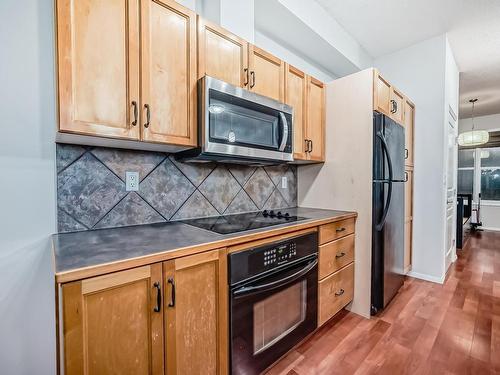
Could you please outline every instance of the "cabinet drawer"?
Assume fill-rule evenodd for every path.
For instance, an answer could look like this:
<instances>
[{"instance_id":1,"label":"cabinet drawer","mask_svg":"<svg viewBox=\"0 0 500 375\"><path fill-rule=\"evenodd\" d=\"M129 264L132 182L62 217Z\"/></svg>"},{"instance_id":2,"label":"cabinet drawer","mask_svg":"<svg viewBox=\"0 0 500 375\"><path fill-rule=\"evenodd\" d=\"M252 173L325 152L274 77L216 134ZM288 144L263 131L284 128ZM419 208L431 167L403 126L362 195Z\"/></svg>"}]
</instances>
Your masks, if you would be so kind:
<instances>
[{"instance_id":1,"label":"cabinet drawer","mask_svg":"<svg viewBox=\"0 0 500 375\"><path fill-rule=\"evenodd\" d=\"M320 245L325 244L325 243L348 235L354 233L355 225L355 219L351 218L328 224L320 226L319 233L319 241Z\"/></svg>"},{"instance_id":2,"label":"cabinet drawer","mask_svg":"<svg viewBox=\"0 0 500 375\"><path fill-rule=\"evenodd\" d=\"M322 279L335 272L350 263L354 261L354 234L348 236L338 240L324 244L319 247L319 279Z\"/></svg>"},{"instance_id":3,"label":"cabinet drawer","mask_svg":"<svg viewBox=\"0 0 500 375\"><path fill-rule=\"evenodd\" d=\"M319 298L318 305L318 326L320 326L326 322L350 302L353 300L354 278L354 263L351 264L339 271L319 282L319 287L318 294Z\"/></svg>"}]
</instances>

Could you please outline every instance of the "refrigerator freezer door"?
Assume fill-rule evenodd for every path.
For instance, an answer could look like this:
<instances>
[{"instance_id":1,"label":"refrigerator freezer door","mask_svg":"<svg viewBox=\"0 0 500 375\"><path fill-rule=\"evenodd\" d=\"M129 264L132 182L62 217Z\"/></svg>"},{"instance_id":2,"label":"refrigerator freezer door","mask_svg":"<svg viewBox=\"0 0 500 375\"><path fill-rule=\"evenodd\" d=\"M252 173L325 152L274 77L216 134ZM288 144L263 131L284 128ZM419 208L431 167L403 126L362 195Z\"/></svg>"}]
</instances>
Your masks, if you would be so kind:
<instances>
[{"instance_id":1,"label":"refrigerator freezer door","mask_svg":"<svg viewBox=\"0 0 500 375\"><path fill-rule=\"evenodd\" d=\"M403 182L394 182L392 190L392 198L383 229L384 267L384 294L383 303L385 307L395 295L403 284L404 278L404 209L405 187Z\"/></svg>"},{"instance_id":2,"label":"refrigerator freezer door","mask_svg":"<svg viewBox=\"0 0 500 375\"><path fill-rule=\"evenodd\" d=\"M372 313L374 314L381 310L387 305L397 292L403 283L404 277L404 195L405 191L403 182L392 182L391 204L387 207L388 194L390 182L373 182L373 218L372 241ZM377 225L382 219L386 208L388 208L384 224L380 229L377 229Z\"/></svg>"},{"instance_id":3,"label":"refrigerator freezer door","mask_svg":"<svg viewBox=\"0 0 500 375\"><path fill-rule=\"evenodd\" d=\"M388 147L388 151L392 162L393 172L393 181L405 181L405 164L404 166L405 158L405 132L404 127L400 125L388 117L384 116L384 136ZM387 177L387 163L385 163L385 174Z\"/></svg>"},{"instance_id":4,"label":"refrigerator freezer door","mask_svg":"<svg viewBox=\"0 0 500 375\"><path fill-rule=\"evenodd\" d=\"M377 181L390 180L389 171L389 161L391 162L393 175L392 178L393 181L404 181L405 177L404 168L405 144L405 132L403 127L384 115L374 112L373 157L373 180ZM386 150L383 147L385 142Z\"/></svg>"}]
</instances>

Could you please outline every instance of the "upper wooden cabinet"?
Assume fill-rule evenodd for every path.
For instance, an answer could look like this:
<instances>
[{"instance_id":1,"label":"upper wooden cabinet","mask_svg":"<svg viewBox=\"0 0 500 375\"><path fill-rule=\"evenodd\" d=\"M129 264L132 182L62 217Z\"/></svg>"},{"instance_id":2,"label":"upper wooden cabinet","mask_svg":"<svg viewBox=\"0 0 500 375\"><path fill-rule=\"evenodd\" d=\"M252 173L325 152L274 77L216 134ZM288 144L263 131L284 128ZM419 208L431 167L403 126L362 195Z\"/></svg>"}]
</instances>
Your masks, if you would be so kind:
<instances>
[{"instance_id":1,"label":"upper wooden cabinet","mask_svg":"<svg viewBox=\"0 0 500 375\"><path fill-rule=\"evenodd\" d=\"M415 105L407 98L405 98L404 107L404 115L405 137L405 165L410 166L414 166L414 133L415 111Z\"/></svg>"},{"instance_id":2,"label":"upper wooden cabinet","mask_svg":"<svg viewBox=\"0 0 500 375\"><path fill-rule=\"evenodd\" d=\"M163 342L163 321L162 306L158 304L158 295L162 290L162 267L160 263L127 270L62 285L63 301L64 374L164 374Z\"/></svg>"},{"instance_id":3,"label":"upper wooden cabinet","mask_svg":"<svg viewBox=\"0 0 500 375\"><path fill-rule=\"evenodd\" d=\"M165 309L166 365L168 374L227 374L228 352L227 339L228 331L227 306L228 300L226 250L222 249L175 259L164 263L163 272L167 284L164 305Z\"/></svg>"},{"instance_id":4,"label":"upper wooden cabinet","mask_svg":"<svg viewBox=\"0 0 500 375\"><path fill-rule=\"evenodd\" d=\"M139 104L139 0L111 0L107 1L89 0L57 0L57 38L59 105L59 116L60 130L82 134L134 139L139 139L140 128L134 117L134 112Z\"/></svg>"},{"instance_id":5,"label":"upper wooden cabinet","mask_svg":"<svg viewBox=\"0 0 500 375\"><path fill-rule=\"evenodd\" d=\"M249 45L249 86L250 90L262 95L269 97L282 102L284 101L284 95L285 63L269 53L253 45Z\"/></svg>"},{"instance_id":6,"label":"upper wooden cabinet","mask_svg":"<svg viewBox=\"0 0 500 375\"><path fill-rule=\"evenodd\" d=\"M144 1L132 0L111 0L107 1L87 0L57 0L58 75L60 131L88 135L138 140L185 146L195 146L197 141L196 124L196 14L172 0Z\"/></svg>"},{"instance_id":7,"label":"upper wooden cabinet","mask_svg":"<svg viewBox=\"0 0 500 375\"><path fill-rule=\"evenodd\" d=\"M159 1L141 0L142 50L142 112L143 116L142 137L145 141L195 146L197 142L196 133L197 120L196 113L196 93L197 86L196 63L196 14L188 9L181 6L175 1L165 0Z\"/></svg>"},{"instance_id":8,"label":"upper wooden cabinet","mask_svg":"<svg viewBox=\"0 0 500 375\"><path fill-rule=\"evenodd\" d=\"M285 76L285 103L293 107L293 128L294 136L293 141L294 159L307 160L307 156L306 152L307 148L306 133L306 102L307 80L305 73L286 63Z\"/></svg>"},{"instance_id":9,"label":"upper wooden cabinet","mask_svg":"<svg viewBox=\"0 0 500 375\"><path fill-rule=\"evenodd\" d=\"M373 109L386 115L398 123L403 124L404 120L404 114L405 96L385 79L376 69L374 69L373 94Z\"/></svg>"},{"instance_id":10,"label":"upper wooden cabinet","mask_svg":"<svg viewBox=\"0 0 500 375\"><path fill-rule=\"evenodd\" d=\"M206 75L222 80L236 86L247 88L249 76L248 69L248 44L245 40L214 24L198 16L198 79Z\"/></svg>"},{"instance_id":11,"label":"upper wooden cabinet","mask_svg":"<svg viewBox=\"0 0 500 375\"><path fill-rule=\"evenodd\" d=\"M324 161L325 128L325 101L324 84L321 82L309 76L307 78L307 119L306 136L309 141L308 160L320 161Z\"/></svg>"},{"instance_id":12,"label":"upper wooden cabinet","mask_svg":"<svg viewBox=\"0 0 500 375\"><path fill-rule=\"evenodd\" d=\"M305 74L293 66L286 64L285 73L285 102L294 108L294 118L293 122L294 126L294 159L299 162L316 161L324 161L325 155L325 95L323 83Z\"/></svg>"}]
</instances>

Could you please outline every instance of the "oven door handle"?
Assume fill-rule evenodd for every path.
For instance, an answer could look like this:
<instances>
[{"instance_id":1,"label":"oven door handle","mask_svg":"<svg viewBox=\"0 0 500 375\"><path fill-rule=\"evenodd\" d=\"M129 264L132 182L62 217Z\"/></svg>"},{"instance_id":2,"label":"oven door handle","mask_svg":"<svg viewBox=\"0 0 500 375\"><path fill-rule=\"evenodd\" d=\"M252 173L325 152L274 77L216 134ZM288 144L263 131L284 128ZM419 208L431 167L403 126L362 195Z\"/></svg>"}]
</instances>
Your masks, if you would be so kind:
<instances>
[{"instance_id":1,"label":"oven door handle","mask_svg":"<svg viewBox=\"0 0 500 375\"><path fill-rule=\"evenodd\" d=\"M318 263L317 257L315 260L309 263L303 268L297 272L293 274L279 280L269 283L254 285L237 289L233 293L235 298L248 295L262 292L272 290L293 282L302 277L311 271Z\"/></svg>"},{"instance_id":2,"label":"oven door handle","mask_svg":"<svg viewBox=\"0 0 500 375\"><path fill-rule=\"evenodd\" d=\"M283 112L279 112L282 124L282 138L281 143L278 150L281 152L283 152L287 143L289 131L288 122Z\"/></svg>"}]
</instances>

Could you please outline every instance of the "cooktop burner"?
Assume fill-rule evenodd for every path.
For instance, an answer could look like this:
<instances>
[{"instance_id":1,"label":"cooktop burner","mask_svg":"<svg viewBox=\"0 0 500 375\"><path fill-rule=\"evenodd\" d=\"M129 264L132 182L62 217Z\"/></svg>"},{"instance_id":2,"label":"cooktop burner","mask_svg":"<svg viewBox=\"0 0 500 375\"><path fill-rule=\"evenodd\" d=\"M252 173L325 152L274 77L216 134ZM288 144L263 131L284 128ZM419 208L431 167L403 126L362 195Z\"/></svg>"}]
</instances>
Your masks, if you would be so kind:
<instances>
[{"instance_id":1,"label":"cooktop burner","mask_svg":"<svg viewBox=\"0 0 500 375\"><path fill-rule=\"evenodd\" d=\"M288 213L282 213L281 211L265 210L264 211L231 215L185 220L181 221L185 223L221 234L228 234L261 228L280 224L304 220L305 218L296 216L292 216Z\"/></svg>"}]
</instances>

